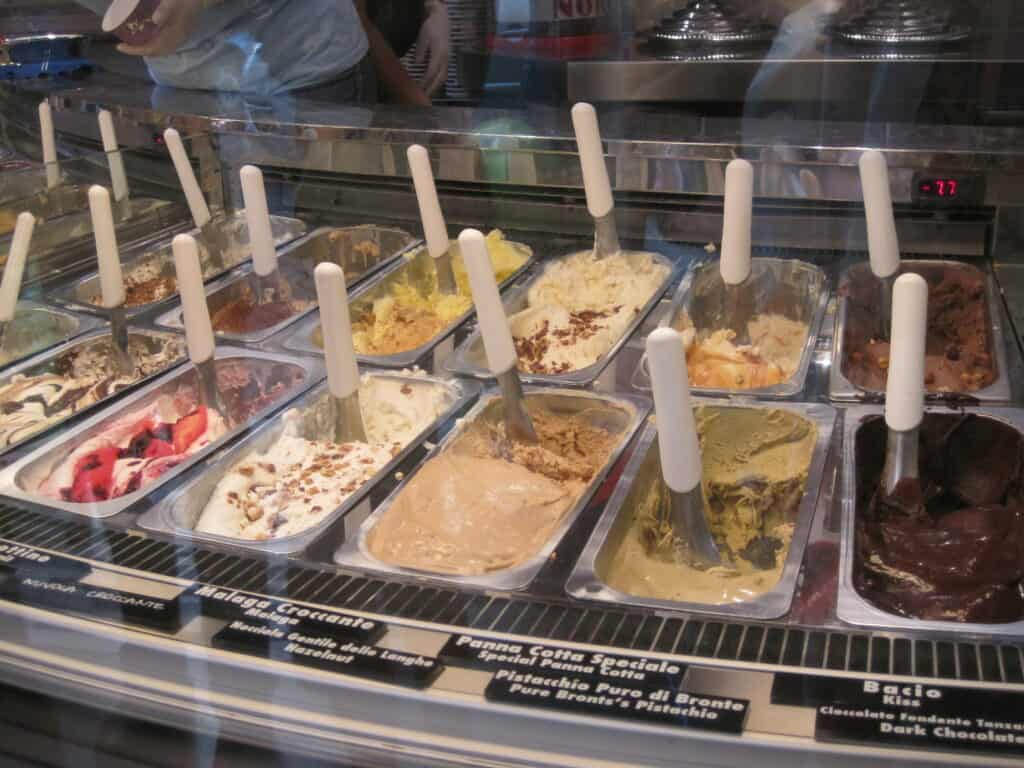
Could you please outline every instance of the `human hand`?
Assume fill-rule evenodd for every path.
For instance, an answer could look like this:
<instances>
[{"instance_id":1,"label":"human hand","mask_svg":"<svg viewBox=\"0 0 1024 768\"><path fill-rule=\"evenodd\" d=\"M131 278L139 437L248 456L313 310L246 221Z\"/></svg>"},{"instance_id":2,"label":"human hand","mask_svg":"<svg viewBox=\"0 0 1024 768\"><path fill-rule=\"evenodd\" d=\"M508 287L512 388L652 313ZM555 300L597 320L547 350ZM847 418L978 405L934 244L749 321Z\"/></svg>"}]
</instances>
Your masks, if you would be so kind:
<instances>
[{"instance_id":1,"label":"human hand","mask_svg":"<svg viewBox=\"0 0 1024 768\"><path fill-rule=\"evenodd\" d=\"M206 0L162 0L151 17L158 30L155 35L146 45L138 46L124 44L118 45L118 50L125 54L138 56L157 57L174 53L184 44L195 30L199 16L206 5Z\"/></svg>"},{"instance_id":2,"label":"human hand","mask_svg":"<svg viewBox=\"0 0 1024 768\"><path fill-rule=\"evenodd\" d=\"M446 6L443 0L425 0L427 16L420 30L416 43L416 63L421 65L426 61L426 69L420 84L425 93L432 95L437 92L446 80L450 50L449 35L450 22Z\"/></svg>"}]
</instances>

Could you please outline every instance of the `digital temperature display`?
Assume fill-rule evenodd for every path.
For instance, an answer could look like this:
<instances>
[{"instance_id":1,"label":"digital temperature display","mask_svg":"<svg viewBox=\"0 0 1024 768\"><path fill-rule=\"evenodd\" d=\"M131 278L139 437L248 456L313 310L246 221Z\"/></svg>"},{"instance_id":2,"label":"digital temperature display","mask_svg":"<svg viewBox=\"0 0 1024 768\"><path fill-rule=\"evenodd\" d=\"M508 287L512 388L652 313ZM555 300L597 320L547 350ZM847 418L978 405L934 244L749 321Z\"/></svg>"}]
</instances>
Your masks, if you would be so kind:
<instances>
[{"instance_id":1,"label":"digital temperature display","mask_svg":"<svg viewBox=\"0 0 1024 768\"><path fill-rule=\"evenodd\" d=\"M942 198L955 198L959 195L961 188L961 182L957 178L934 178L922 179L919 183L918 189L921 195Z\"/></svg>"},{"instance_id":2,"label":"digital temperature display","mask_svg":"<svg viewBox=\"0 0 1024 768\"><path fill-rule=\"evenodd\" d=\"M959 208L982 205L985 199L985 188L984 177L972 174L944 174L933 170L915 174L912 188L912 201L917 204L934 207L954 207Z\"/></svg>"}]
</instances>

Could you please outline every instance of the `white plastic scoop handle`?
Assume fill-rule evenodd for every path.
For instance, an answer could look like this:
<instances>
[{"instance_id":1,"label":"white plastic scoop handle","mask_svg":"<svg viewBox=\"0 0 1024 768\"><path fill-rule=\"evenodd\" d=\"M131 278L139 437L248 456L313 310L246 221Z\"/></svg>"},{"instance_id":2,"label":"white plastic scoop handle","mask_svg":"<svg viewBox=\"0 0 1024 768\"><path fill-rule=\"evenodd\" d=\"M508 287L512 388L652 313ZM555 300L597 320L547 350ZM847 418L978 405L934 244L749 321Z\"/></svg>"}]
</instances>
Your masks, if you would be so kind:
<instances>
[{"instance_id":1,"label":"white plastic scoop handle","mask_svg":"<svg viewBox=\"0 0 1024 768\"><path fill-rule=\"evenodd\" d=\"M320 313L328 377L328 384L331 395L341 399L349 397L359 389L359 371L352 337L346 281L342 268L335 263L323 262L315 268L315 280Z\"/></svg>"},{"instance_id":2,"label":"white plastic scoop handle","mask_svg":"<svg viewBox=\"0 0 1024 768\"><path fill-rule=\"evenodd\" d=\"M265 277L273 273L277 268L277 261L273 238L271 222L268 209L262 172L258 167L247 165L241 169L241 183L252 251L254 271L259 277Z\"/></svg>"},{"instance_id":3,"label":"white plastic scoop handle","mask_svg":"<svg viewBox=\"0 0 1024 768\"><path fill-rule=\"evenodd\" d=\"M573 106L571 113L580 159L584 185L589 213L595 218L602 218L611 212L614 205L611 186L605 161L597 116L594 107L588 103L581 102Z\"/></svg>"},{"instance_id":4,"label":"white plastic scoop handle","mask_svg":"<svg viewBox=\"0 0 1024 768\"><path fill-rule=\"evenodd\" d=\"M502 303L483 234L477 230L467 229L462 231L458 239L461 253L466 265L480 329L490 369L496 377L516 367L518 359L512 335Z\"/></svg>"},{"instance_id":5,"label":"white plastic scoop handle","mask_svg":"<svg viewBox=\"0 0 1024 768\"><path fill-rule=\"evenodd\" d=\"M215 351L215 340L206 299L197 243L191 235L183 234L175 237L172 244L178 286L183 309L183 317L190 360L197 365L213 359Z\"/></svg>"},{"instance_id":6,"label":"white plastic scoop handle","mask_svg":"<svg viewBox=\"0 0 1024 768\"><path fill-rule=\"evenodd\" d=\"M123 158L121 154L111 113L107 110L99 110L98 119L104 150L106 154L110 171L114 200L120 202L126 199L129 194L127 178Z\"/></svg>"},{"instance_id":7,"label":"white plastic scoop handle","mask_svg":"<svg viewBox=\"0 0 1024 768\"><path fill-rule=\"evenodd\" d=\"M735 159L728 164L725 177L725 193L720 273L725 285L739 285L746 281L751 271L752 211L753 185L753 167L747 160Z\"/></svg>"},{"instance_id":8,"label":"white plastic scoop handle","mask_svg":"<svg viewBox=\"0 0 1024 768\"><path fill-rule=\"evenodd\" d=\"M15 316L25 266L35 224L35 218L30 212L22 212L17 219L10 249L0 285L0 322L5 323L10 322Z\"/></svg>"},{"instance_id":9,"label":"white plastic scoop handle","mask_svg":"<svg viewBox=\"0 0 1024 768\"><path fill-rule=\"evenodd\" d=\"M38 109L43 159L47 181L47 188L52 189L60 184L61 177L57 154L54 127L51 108L48 102L44 100L40 104Z\"/></svg>"},{"instance_id":10,"label":"white plastic scoop handle","mask_svg":"<svg viewBox=\"0 0 1024 768\"><path fill-rule=\"evenodd\" d=\"M406 152L414 185L428 251L433 258L439 258L449 250L450 243L437 192L428 151L420 145L412 145Z\"/></svg>"},{"instance_id":11,"label":"white plastic scoop handle","mask_svg":"<svg viewBox=\"0 0 1024 768\"><path fill-rule=\"evenodd\" d=\"M900 267L900 256L898 239L893 211L887 163L883 154L875 150L870 150L863 153L858 161L865 208L870 265L873 273L880 278L887 278L896 274Z\"/></svg>"},{"instance_id":12,"label":"white plastic scoop handle","mask_svg":"<svg viewBox=\"0 0 1024 768\"><path fill-rule=\"evenodd\" d=\"M893 291L892 325L886 395L885 414L887 426L896 432L905 432L918 427L922 421L925 385L925 357L927 322L928 287L925 279L918 274L907 273L896 279Z\"/></svg>"},{"instance_id":13,"label":"white plastic scoop handle","mask_svg":"<svg viewBox=\"0 0 1024 768\"><path fill-rule=\"evenodd\" d=\"M692 491L700 485L702 476L700 452L696 425L691 402L684 348L681 335L671 328L659 328L649 335L646 345L658 426L659 451L664 479L669 489L681 493Z\"/></svg>"},{"instance_id":14,"label":"white plastic scoop handle","mask_svg":"<svg viewBox=\"0 0 1024 768\"><path fill-rule=\"evenodd\" d=\"M196 227L201 228L210 221L211 215L206 201L200 188L190 161L186 152L179 133L176 129L169 128L164 131L164 139Z\"/></svg>"},{"instance_id":15,"label":"white plastic scoop handle","mask_svg":"<svg viewBox=\"0 0 1024 768\"><path fill-rule=\"evenodd\" d=\"M122 306L125 300L125 291L112 212L109 192L104 186L94 185L89 190L88 196L98 262L103 306L108 309Z\"/></svg>"}]
</instances>

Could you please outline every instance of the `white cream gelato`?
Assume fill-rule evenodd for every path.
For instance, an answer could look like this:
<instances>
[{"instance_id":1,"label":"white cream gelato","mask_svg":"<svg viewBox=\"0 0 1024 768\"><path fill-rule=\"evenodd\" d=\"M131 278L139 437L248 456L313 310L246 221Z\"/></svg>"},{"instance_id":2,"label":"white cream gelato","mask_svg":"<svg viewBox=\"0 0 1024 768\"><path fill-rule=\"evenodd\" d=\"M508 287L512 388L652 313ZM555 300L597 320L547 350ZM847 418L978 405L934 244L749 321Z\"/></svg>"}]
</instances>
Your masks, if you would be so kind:
<instances>
[{"instance_id":1,"label":"white cream gelato","mask_svg":"<svg viewBox=\"0 0 1024 768\"><path fill-rule=\"evenodd\" d=\"M558 374L579 370L593 364L620 339L636 316L666 280L669 269L647 252L623 252L600 260L590 251L575 254L549 265L528 292L528 307L509 318L519 357L519 369L533 373Z\"/></svg>"},{"instance_id":2,"label":"white cream gelato","mask_svg":"<svg viewBox=\"0 0 1024 768\"><path fill-rule=\"evenodd\" d=\"M264 540L295 535L319 523L386 466L396 454L439 418L450 404L445 386L422 381L364 376L360 388L360 404L368 442L336 443L318 438L329 433L331 422L327 400L302 412L294 408L283 414L284 430L276 442L264 453L252 453L230 469L218 484L195 525L197 531L246 540Z\"/></svg>"}]
</instances>

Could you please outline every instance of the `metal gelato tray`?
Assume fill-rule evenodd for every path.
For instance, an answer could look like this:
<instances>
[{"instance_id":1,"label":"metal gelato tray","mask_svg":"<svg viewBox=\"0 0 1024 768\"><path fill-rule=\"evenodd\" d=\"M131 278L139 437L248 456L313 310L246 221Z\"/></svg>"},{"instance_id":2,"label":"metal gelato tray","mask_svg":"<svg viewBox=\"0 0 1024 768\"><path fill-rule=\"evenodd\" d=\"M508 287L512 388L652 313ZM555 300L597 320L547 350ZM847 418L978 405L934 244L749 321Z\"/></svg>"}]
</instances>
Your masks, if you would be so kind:
<instances>
[{"instance_id":1,"label":"metal gelato tray","mask_svg":"<svg viewBox=\"0 0 1024 768\"><path fill-rule=\"evenodd\" d=\"M321 227L284 249L279 256L279 268L293 289L293 299L309 303L307 307L262 330L239 334L213 330L222 339L249 344L261 342L282 331L316 308L316 289L312 278L318 261L331 261L339 264L345 271L349 281L356 284L362 277L361 268L372 272L381 267L379 263L368 261L356 246L361 243L370 242L381 247L380 255L383 260L394 258L413 242L412 237L399 229L371 227ZM250 265L207 287L206 298L211 317L227 304L240 298L251 289L255 289L255 276ZM158 326L181 331L184 327L179 306L156 317ZM398 249L393 253L384 255L384 245ZM347 237L338 241L335 232L342 232Z\"/></svg>"},{"instance_id":2,"label":"metal gelato tray","mask_svg":"<svg viewBox=\"0 0 1024 768\"><path fill-rule=\"evenodd\" d=\"M794 532L780 578L773 588L753 599L741 602L720 604L676 601L632 595L613 588L605 582L607 564L627 531L634 511L653 488L663 488L656 427L653 418L649 421L604 511L566 585L567 594L579 599L667 610L701 612L726 616L765 620L779 618L790 610L820 492L837 414L836 410L826 405L773 404L760 407L751 404L738 406L735 401L702 399L696 404L709 407L789 411L813 422L818 431L804 493L796 512Z\"/></svg>"},{"instance_id":3,"label":"metal gelato tray","mask_svg":"<svg viewBox=\"0 0 1024 768\"><path fill-rule=\"evenodd\" d=\"M93 518L107 518L119 514L146 496L156 491L189 468L247 430L249 426L282 407L298 394L308 389L321 374L308 362L282 356L234 348L225 348L217 350L216 361L218 367L232 361L244 361L264 383L279 376L297 379L272 402L241 423L231 428L223 435L139 489L112 500L87 503L77 503L51 498L33 490L81 444L99 435L128 413L146 408L163 395L174 395L180 392L183 386L195 390L198 384L196 372L191 365L167 374L86 421L20 458L0 473L0 495Z\"/></svg>"},{"instance_id":4,"label":"metal gelato tray","mask_svg":"<svg viewBox=\"0 0 1024 768\"><path fill-rule=\"evenodd\" d=\"M284 263L282 259L279 263L279 270L282 277L286 279L292 290L291 300L306 303L305 308L299 309L284 319L261 330L239 333L217 331L215 316L220 310L232 303L252 295L257 289L257 278L250 265L245 266L238 272L213 283L206 288L206 298L215 333L218 338L230 342L253 344L262 342L316 309L317 299L313 275ZM156 317L156 326L182 331L184 327L181 307L178 306Z\"/></svg>"},{"instance_id":5,"label":"metal gelato tray","mask_svg":"<svg viewBox=\"0 0 1024 768\"><path fill-rule=\"evenodd\" d=\"M959 268L980 273L986 280L986 303L989 317L990 347L993 351L993 360L996 370L996 379L990 386L976 391L942 392L926 392L926 398L931 401L956 400L1003 404L1008 403L1012 396L1006 352L1007 341L1002 324L1001 304L993 275L970 264L948 260L903 260L901 264L903 273L932 267ZM849 266L840 280L836 321L829 377L829 396L833 401L870 403L884 401L885 394L884 390L865 389L852 383L846 376L843 369L846 358L846 335L848 328L849 302L843 291L852 273L870 269L866 263Z\"/></svg>"},{"instance_id":6,"label":"metal gelato tray","mask_svg":"<svg viewBox=\"0 0 1024 768\"><path fill-rule=\"evenodd\" d=\"M212 222L224 230L227 236L240 246L230 259L220 261L212 259L206 249L201 250L204 281L213 281L251 258L251 252L248 247L248 229L244 210L216 215ZM167 239L137 243L121 253L122 269L126 277L139 269L151 268L156 276L176 278L171 241ZM56 291L53 298L72 307L108 317L110 313L98 303L101 295L99 273L95 271ZM305 223L297 219L271 215L271 223L275 246L281 246L294 240L307 232ZM127 307L126 315L131 318L178 301L178 295L176 291L159 300ZM189 234L198 236L198 230L192 229Z\"/></svg>"},{"instance_id":7,"label":"metal gelato tray","mask_svg":"<svg viewBox=\"0 0 1024 768\"><path fill-rule=\"evenodd\" d=\"M411 284L425 287L434 275L432 260L425 247L419 247L383 269L373 278L351 293L349 303L350 314L354 323L361 317L371 313L373 304L376 300L387 297L395 284L408 279ZM372 355L356 354L361 363L387 368L398 369L413 367L451 336L457 328L474 314L475 310L471 305L469 309L426 343L410 350L390 355ZM318 314L301 323L284 342L285 349L322 355L324 350L313 341L313 335L319 327L320 320ZM511 284L529 269L535 259L532 249L522 243L508 242L526 256L524 263L500 284L499 288L504 288Z\"/></svg>"},{"instance_id":8,"label":"metal gelato tray","mask_svg":"<svg viewBox=\"0 0 1024 768\"><path fill-rule=\"evenodd\" d=\"M221 546L255 550L274 555L293 555L302 552L340 519L345 518L346 534L349 527L348 514L363 502L382 480L392 475L411 453L440 426L465 407L478 395L480 388L477 383L386 372L367 372L370 377L399 380L413 387L441 387L446 390L448 402L442 415L418 435L385 466L317 524L304 531L290 536L262 541L242 539L195 531L195 526L221 479L231 468L254 453L264 453L276 443L285 428L282 416L264 424L227 451L215 457L183 485L138 519L138 525L144 529L172 534L178 538L207 542ZM323 417L321 427L329 425L329 404L326 384L321 384L290 405L289 410L317 409L315 418ZM308 439L323 439L323 434L303 434Z\"/></svg>"},{"instance_id":9,"label":"metal gelato tray","mask_svg":"<svg viewBox=\"0 0 1024 768\"><path fill-rule=\"evenodd\" d=\"M553 384L562 386L585 387L594 383L658 304L666 291L676 277L677 267L661 254L654 253L654 260L669 269L666 278L650 297L615 344L594 363L587 367L561 374L539 374L520 371L520 376L524 382L536 384ZM446 364L446 369L455 374L485 379L494 378L488 366L482 338L477 328L458 348ZM509 317L527 308L529 290L543 275L543 269L539 269L529 279L508 292L503 298L505 313Z\"/></svg>"},{"instance_id":10,"label":"metal gelato tray","mask_svg":"<svg viewBox=\"0 0 1024 768\"><path fill-rule=\"evenodd\" d=\"M54 347L89 331L102 327L105 322L92 316L76 314L30 300L20 300L17 305L16 315L7 332L9 338L20 333L20 327L36 322L31 318L39 318L38 322L51 324L58 329L52 341L43 343L27 352L0 364L0 369L4 369L30 357L41 354Z\"/></svg>"},{"instance_id":11,"label":"metal gelato tray","mask_svg":"<svg viewBox=\"0 0 1024 768\"><path fill-rule=\"evenodd\" d=\"M87 250L94 253L92 225L90 213L86 208L52 219L37 222L26 264L24 283L29 284L47 276L57 268L68 254L80 250ZM115 227L119 242L127 242L145 237L152 238L152 233L180 223L183 208L178 204L162 200L139 197L114 205ZM0 236L0 265L4 264L11 244L12 232ZM12 215L16 216L20 211L11 207Z\"/></svg>"},{"instance_id":12,"label":"metal gelato tray","mask_svg":"<svg viewBox=\"0 0 1024 768\"><path fill-rule=\"evenodd\" d=\"M352 288L378 272L420 241L403 230L392 227L365 224L352 226L330 226L320 227L282 253L280 258L287 264L298 267L312 274L320 262L334 262L344 270L347 287Z\"/></svg>"},{"instance_id":13,"label":"metal gelato tray","mask_svg":"<svg viewBox=\"0 0 1024 768\"><path fill-rule=\"evenodd\" d=\"M856 557L857 479L856 461L857 433L871 417L884 417L884 406L852 406L845 411L844 448L841 487L842 527L841 531L837 617L845 623L861 627L897 631L917 631L941 634L960 634L1018 639L1024 634L1024 619L1005 623L973 623L909 618L878 608L859 594L854 585L854 569ZM972 415L1000 422L1024 434L1024 413L1020 409L988 407L966 411L960 409L937 405L926 408L926 414Z\"/></svg>"},{"instance_id":14,"label":"metal gelato tray","mask_svg":"<svg viewBox=\"0 0 1024 768\"><path fill-rule=\"evenodd\" d=\"M416 473L410 473L372 514L361 525L357 535L346 540L335 552L334 560L338 565L411 578L489 589L518 590L527 587L547 562L559 543L586 507L630 442L650 410L650 401L645 397L629 395L606 395L570 389L527 387L525 391L527 399L541 399L550 410L567 415L585 415L596 425L602 425L620 434L620 438L602 468L592 479L564 516L544 546L530 558L513 567L472 576L442 574L390 565L379 560L371 554L367 545L367 536L386 513ZM501 394L494 390L489 390L447 436L424 460L424 464L450 448L478 418L487 418L495 421L500 418Z\"/></svg>"},{"instance_id":15,"label":"metal gelato tray","mask_svg":"<svg viewBox=\"0 0 1024 768\"><path fill-rule=\"evenodd\" d=\"M820 268L799 260L765 257L751 259L751 284L754 289L752 316L768 313L777 313L808 324L808 334L803 346L798 367L788 380L772 386L742 389L727 389L691 386L693 393L714 397L755 397L767 399L783 399L795 397L804 391L822 321L826 311L830 294L827 276ZM681 282L659 326L679 329L682 316L686 312L697 331L718 328L718 314L724 305L719 263L715 261L694 265ZM651 382L645 353L633 376L633 387L650 392Z\"/></svg>"},{"instance_id":16,"label":"metal gelato tray","mask_svg":"<svg viewBox=\"0 0 1024 768\"><path fill-rule=\"evenodd\" d=\"M46 168L44 164L20 160L0 160L0 206L6 206L7 203L39 194L47 189L48 183Z\"/></svg>"},{"instance_id":17,"label":"metal gelato tray","mask_svg":"<svg viewBox=\"0 0 1024 768\"><path fill-rule=\"evenodd\" d=\"M28 379L38 376L49 375L62 376L66 375L57 365L60 360L73 352L81 354L100 345L109 346L111 337L109 329L99 327L67 342L6 369L0 377L0 390L5 389L17 377ZM136 328L129 328L129 340L143 340L152 352L158 351L160 343L176 342L180 349L179 356L169 364L96 402L46 426L38 431L17 440L6 446L0 446L0 456L31 440L38 439L71 419L93 411L112 399L141 385L184 361L186 357L186 341L181 335ZM4 403L0 400L0 414L4 411Z\"/></svg>"}]
</instances>

